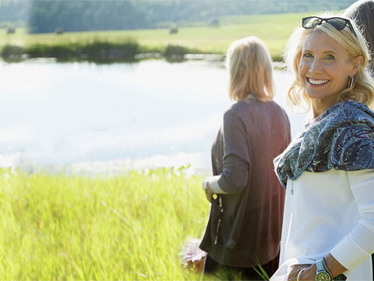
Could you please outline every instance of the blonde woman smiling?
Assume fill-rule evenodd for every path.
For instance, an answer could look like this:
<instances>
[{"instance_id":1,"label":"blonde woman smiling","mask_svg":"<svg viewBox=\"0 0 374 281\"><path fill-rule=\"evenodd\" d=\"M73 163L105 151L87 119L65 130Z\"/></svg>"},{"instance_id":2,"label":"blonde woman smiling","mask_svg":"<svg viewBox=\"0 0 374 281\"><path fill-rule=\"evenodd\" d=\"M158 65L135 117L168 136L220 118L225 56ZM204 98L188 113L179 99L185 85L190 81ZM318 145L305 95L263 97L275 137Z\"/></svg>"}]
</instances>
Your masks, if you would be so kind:
<instances>
[{"instance_id":1,"label":"blonde woman smiling","mask_svg":"<svg viewBox=\"0 0 374 281\"><path fill-rule=\"evenodd\" d=\"M286 189L286 198L281 245L280 268L270 280L372 280L371 255L374 251L374 112L369 108L373 105L374 95L374 84L365 68L368 64L369 56L365 40L351 20L333 15L323 15L303 18L301 27L297 29L291 37L286 55L286 61L295 74L295 80L289 92L290 100L297 106L310 106L312 115L286 150L274 160L277 174L282 184Z\"/></svg>"}]
</instances>

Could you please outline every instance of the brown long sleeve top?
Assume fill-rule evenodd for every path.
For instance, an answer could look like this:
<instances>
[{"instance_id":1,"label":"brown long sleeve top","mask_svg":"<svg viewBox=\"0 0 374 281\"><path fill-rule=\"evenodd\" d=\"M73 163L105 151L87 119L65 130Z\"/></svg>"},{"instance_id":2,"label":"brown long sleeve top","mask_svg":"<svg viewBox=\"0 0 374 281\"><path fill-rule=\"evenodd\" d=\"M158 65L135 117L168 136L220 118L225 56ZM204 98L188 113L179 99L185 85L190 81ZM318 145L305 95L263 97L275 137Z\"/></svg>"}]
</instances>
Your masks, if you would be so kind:
<instances>
[{"instance_id":1,"label":"brown long sleeve top","mask_svg":"<svg viewBox=\"0 0 374 281\"><path fill-rule=\"evenodd\" d=\"M273 159L284 151L290 141L290 125L287 115L283 109L273 101L263 102L251 98L251 100L237 102L225 112L222 125L212 145L212 167L214 176L209 179L210 184L218 195L212 202L208 223L200 247L207 252L217 263L237 267L252 267L265 264L275 258L279 251L285 191L281 186L274 172Z\"/></svg>"}]
</instances>

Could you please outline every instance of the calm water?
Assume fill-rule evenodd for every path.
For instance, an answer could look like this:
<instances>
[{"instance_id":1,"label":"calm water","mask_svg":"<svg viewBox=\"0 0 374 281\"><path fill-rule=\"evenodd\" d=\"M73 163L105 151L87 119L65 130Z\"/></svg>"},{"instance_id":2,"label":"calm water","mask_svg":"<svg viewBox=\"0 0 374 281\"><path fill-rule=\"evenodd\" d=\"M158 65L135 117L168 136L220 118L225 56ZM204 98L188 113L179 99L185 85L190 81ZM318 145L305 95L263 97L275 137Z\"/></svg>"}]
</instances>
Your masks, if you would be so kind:
<instances>
[{"instance_id":1,"label":"calm water","mask_svg":"<svg viewBox=\"0 0 374 281\"><path fill-rule=\"evenodd\" d=\"M127 64L98 65L91 63L59 63L44 60L9 64L0 61L0 166L21 167L29 171L42 167L60 167L91 172L119 171L123 168L139 168L161 166L178 166L190 164L197 169L210 169L210 144L221 122L223 112L231 103L227 94L228 74L221 63L198 61L171 64L161 60ZM285 94L290 83L290 75L276 70L275 75L277 90L276 101L284 106ZM293 114L285 107L289 114L294 135L302 122L303 116Z\"/></svg>"}]
</instances>

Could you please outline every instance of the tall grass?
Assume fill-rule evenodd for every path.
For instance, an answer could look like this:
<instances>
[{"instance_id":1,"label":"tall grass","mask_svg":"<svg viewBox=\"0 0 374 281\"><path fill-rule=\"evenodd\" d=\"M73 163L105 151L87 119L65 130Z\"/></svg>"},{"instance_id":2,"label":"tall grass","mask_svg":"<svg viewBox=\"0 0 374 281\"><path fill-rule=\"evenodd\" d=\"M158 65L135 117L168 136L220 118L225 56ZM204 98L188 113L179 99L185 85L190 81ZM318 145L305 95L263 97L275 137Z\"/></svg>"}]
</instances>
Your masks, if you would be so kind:
<instances>
[{"instance_id":1,"label":"tall grass","mask_svg":"<svg viewBox=\"0 0 374 281\"><path fill-rule=\"evenodd\" d=\"M201 178L197 176L188 177L182 172L171 169L161 169L138 172L134 171L111 177L100 176L92 177L61 174L45 174L41 172L34 174L25 174L2 168L0 172L0 275L2 280L199 280L200 276L182 268L179 257L184 242L191 237L200 237L204 229L209 209L208 205L201 190Z\"/></svg>"}]
</instances>

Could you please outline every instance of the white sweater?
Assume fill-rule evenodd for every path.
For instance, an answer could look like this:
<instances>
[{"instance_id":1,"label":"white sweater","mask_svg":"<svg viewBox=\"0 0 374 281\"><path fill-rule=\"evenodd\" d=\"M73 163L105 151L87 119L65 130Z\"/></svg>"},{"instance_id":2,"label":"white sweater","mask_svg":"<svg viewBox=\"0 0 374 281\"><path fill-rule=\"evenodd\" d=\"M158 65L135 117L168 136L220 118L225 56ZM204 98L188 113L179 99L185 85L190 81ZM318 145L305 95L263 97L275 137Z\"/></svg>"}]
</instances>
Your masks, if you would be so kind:
<instances>
[{"instance_id":1,"label":"white sweater","mask_svg":"<svg viewBox=\"0 0 374 281\"><path fill-rule=\"evenodd\" d=\"M305 172L295 181L288 180L287 187L281 244L280 267L270 280L285 280L292 264L311 264L330 253L348 270L344 274L348 280L372 280L372 274L371 255L374 251L374 170L366 170L350 172L332 170L326 172L318 173Z\"/></svg>"}]
</instances>

